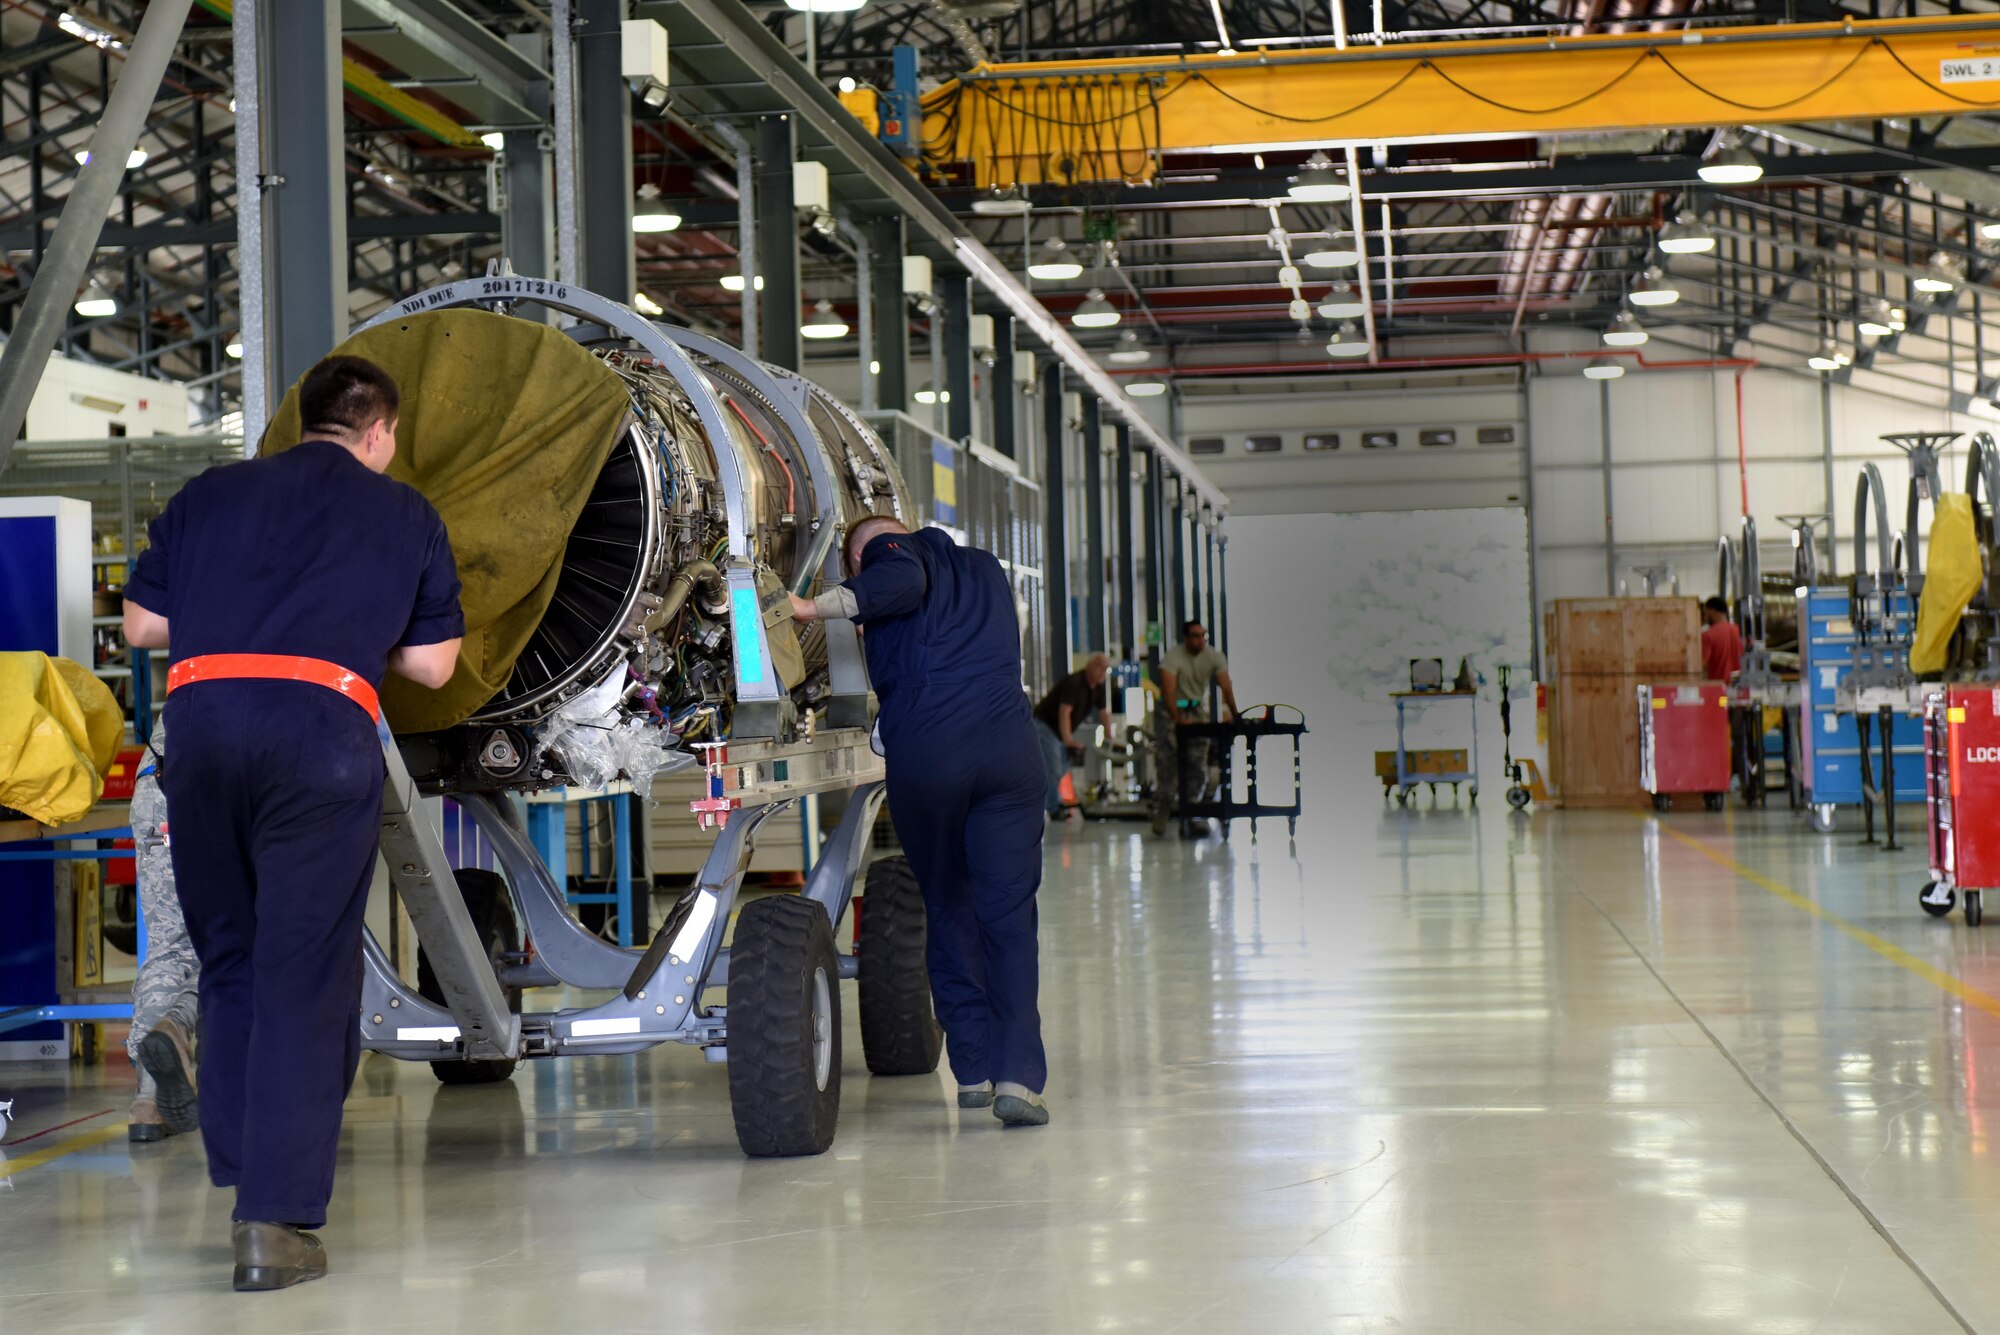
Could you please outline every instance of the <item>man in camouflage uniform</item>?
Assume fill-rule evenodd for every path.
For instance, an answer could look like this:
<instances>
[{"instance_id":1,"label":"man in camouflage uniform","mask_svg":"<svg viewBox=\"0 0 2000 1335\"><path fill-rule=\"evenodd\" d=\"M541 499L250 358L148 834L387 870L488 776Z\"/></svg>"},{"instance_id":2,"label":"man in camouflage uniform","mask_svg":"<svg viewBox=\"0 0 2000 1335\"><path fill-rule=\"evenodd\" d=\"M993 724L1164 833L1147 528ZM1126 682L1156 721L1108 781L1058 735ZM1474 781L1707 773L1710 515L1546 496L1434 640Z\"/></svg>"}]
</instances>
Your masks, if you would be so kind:
<instances>
[{"instance_id":1,"label":"man in camouflage uniform","mask_svg":"<svg viewBox=\"0 0 2000 1335\"><path fill-rule=\"evenodd\" d=\"M147 955L134 982L134 1016L127 1047L139 1081L128 1118L128 1139L146 1143L199 1128L193 1041L196 1030L199 965L183 919L168 845L169 821L157 771L165 752L165 723L156 723L151 743L152 753L136 780L131 809L137 864L136 876L140 910L147 932Z\"/></svg>"}]
</instances>

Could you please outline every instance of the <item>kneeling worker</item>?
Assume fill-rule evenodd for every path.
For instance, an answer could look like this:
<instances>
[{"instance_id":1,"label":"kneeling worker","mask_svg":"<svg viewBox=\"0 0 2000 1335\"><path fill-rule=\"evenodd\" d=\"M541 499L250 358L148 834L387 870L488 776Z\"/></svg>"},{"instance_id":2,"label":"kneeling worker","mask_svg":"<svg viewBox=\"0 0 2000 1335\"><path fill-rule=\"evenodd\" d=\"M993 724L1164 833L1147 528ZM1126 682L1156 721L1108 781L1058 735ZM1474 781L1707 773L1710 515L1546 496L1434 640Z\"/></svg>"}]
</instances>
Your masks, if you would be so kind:
<instances>
[{"instance_id":1,"label":"kneeling worker","mask_svg":"<svg viewBox=\"0 0 2000 1335\"><path fill-rule=\"evenodd\" d=\"M308 1229L325 1223L343 1107L359 1058L362 916L377 857L384 772L376 691L386 669L435 688L452 676L464 627L454 560L441 518L417 490L381 476L395 456L399 392L387 373L361 358L332 357L309 371L300 388L304 440L287 452L212 469L188 483L150 527L151 547L139 557L125 592L125 635L135 647L171 646L167 708L174 743L161 775L171 817L170 849L187 926L200 962L200 1120L212 1182L236 1189L234 1285L238 1290L282 1288L325 1274L326 1253Z\"/></svg>"},{"instance_id":2,"label":"kneeling worker","mask_svg":"<svg viewBox=\"0 0 2000 1335\"><path fill-rule=\"evenodd\" d=\"M792 597L797 620L852 619L862 623L869 672L880 701L879 728L887 765L887 795L897 830L924 894L928 919L928 961L933 995L964 1108L987 1106L1007 1125L1045 1125L1046 1060L1039 1027L1036 894L1041 876L1044 780L1033 720L1021 683L1021 647L1012 590L997 560L987 552L959 546L940 529L911 533L895 519L873 516L854 526L848 541L848 581L813 600Z\"/></svg>"},{"instance_id":3,"label":"kneeling worker","mask_svg":"<svg viewBox=\"0 0 2000 1335\"><path fill-rule=\"evenodd\" d=\"M1098 713L1111 660L1104 653L1092 653L1082 668L1063 677L1036 706L1033 713L1043 754L1047 785L1046 808L1051 819L1062 819L1066 813L1060 785L1072 762L1082 756L1083 744L1075 738L1075 730Z\"/></svg>"}]
</instances>

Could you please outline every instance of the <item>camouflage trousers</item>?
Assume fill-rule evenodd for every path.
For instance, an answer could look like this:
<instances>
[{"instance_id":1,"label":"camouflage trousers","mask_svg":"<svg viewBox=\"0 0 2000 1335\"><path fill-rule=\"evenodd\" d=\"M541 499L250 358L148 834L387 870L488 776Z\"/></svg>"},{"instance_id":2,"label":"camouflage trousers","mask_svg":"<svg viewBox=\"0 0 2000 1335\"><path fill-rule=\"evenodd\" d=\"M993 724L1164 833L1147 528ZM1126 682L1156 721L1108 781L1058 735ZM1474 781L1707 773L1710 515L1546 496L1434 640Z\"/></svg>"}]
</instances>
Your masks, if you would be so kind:
<instances>
[{"instance_id":1,"label":"camouflage trousers","mask_svg":"<svg viewBox=\"0 0 2000 1335\"><path fill-rule=\"evenodd\" d=\"M139 908L147 933L147 957L138 970L133 997L134 1018L126 1046L139 1080L138 1097L152 1097L154 1080L139 1062L140 1042L164 1018L172 1018L192 1040L196 1032L199 964L184 921L164 830L169 820L155 771L149 770L136 781L131 807L136 856Z\"/></svg>"},{"instance_id":2,"label":"camouflage trousers","mask_svg":"<svg viewBox=\"0 0 2000 1335\"><path fill-rule=\"evenodd\" d=\"M1167 710L1162 706L1156 709L1154 720L1155 769L1153 806L1155 811L1171 817L1178 814L1184 804L1201 800L1210 788L1210 742L1205 738L1189 740L1183 749L1177 743L1177 727ZM1188 721L1208 722L1205 709L1182 710ZM1180 762L1183 753L1187 762L1184 772Z\"/></svg>"}]
</instances>

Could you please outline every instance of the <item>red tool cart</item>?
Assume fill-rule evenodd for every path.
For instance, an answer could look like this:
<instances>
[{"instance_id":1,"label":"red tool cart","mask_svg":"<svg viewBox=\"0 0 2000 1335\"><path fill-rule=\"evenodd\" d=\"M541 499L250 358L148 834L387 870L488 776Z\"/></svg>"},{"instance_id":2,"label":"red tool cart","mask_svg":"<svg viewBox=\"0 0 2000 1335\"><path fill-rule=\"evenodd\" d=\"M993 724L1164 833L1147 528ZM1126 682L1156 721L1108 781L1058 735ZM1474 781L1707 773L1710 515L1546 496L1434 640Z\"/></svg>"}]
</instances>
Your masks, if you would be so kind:
<instances>
[{"instance_id":1,"label":"red tool cart","mask_svg":"<svg viewBox=\"0 0 2000 1335\"><path fill-rule=\"evenodd\" d=\"M1920 893L1920 903L1926 913L1940 918L1952 911L1959 891L1963 891L1966 923L1976 926L1983 920L1982 890L2000 886L2000 683L1950 685L1928 693L1925 704L1925 776L1931 877Z\"/></svg>"},{"instance_id":2,"label":"red tool cart","mask_svg":"<svg viewBox=\"0 0 2000 1335\"><path fill-rule=\"evenodd\" d=\"M1669 810L1673 794L1700 794L1709 810L1722 810L1732 774L1727 688L1718 682L1698 685L1638 685L1640 787L1652 795L1655 810Z\"/></svg>"}]
</instances>

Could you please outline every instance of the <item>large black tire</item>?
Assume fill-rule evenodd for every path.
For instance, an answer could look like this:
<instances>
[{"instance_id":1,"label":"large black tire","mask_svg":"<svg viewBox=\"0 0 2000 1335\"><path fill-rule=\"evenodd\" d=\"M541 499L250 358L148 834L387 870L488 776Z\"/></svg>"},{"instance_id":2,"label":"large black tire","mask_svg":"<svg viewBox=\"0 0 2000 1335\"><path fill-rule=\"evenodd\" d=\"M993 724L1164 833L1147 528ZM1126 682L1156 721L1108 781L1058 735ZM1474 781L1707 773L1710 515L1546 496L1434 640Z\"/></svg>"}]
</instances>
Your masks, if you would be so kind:
<instances>
[{"instance_id":1,"label":"large black tire","mask_svg":"<svg viewBox=\"0 0 2000 1335\"><path fill-rule=\"evenodd\" d=\"M916 875L905 858L878 859L867 870L860 917L858 990L861 1034L867 1067L872 1074L883 1076L921 1075L935 1072L942 1052L943 1035L934 1015L926 957L927 933L925 905Z\"/></svg>"},{"instance_id":2,"label":"large black tire","mask_svg":"<svg viewBox=\"0 0 2000 1335\"><path fill-rule=\"evenodd\" d=\"M837 1125L841 1074L841 1024L838 964L830 922L820 904L797 896L775 896L750 902L740 912L732 941L727 988L727 1062L734 1123L741 1148L752 1157L817 1155L831 1147Z\"/></svg>"},{"instance_id":3,"label":"large black tire","mask_svg":"<svg viewBox=\"0 0 2000 1335\"><path fill-rule=\"evenodd\" d=\"M486 947L488 959L496 968L520 950L520 932L503 878L491 871L467 868L455 871L458 886L478 937ZM466 1085L496 1083L509 1079L519 1063L513 1059L468 1061L439 1061L430 1063L433 1072L444 1085ZM440 1006L444 1001L443 991L424 952L420 948L418 960L419 995ZM523 992L518 988L502 988L510 1012L520 1014Z\"/></svg>"}]
</instances>

